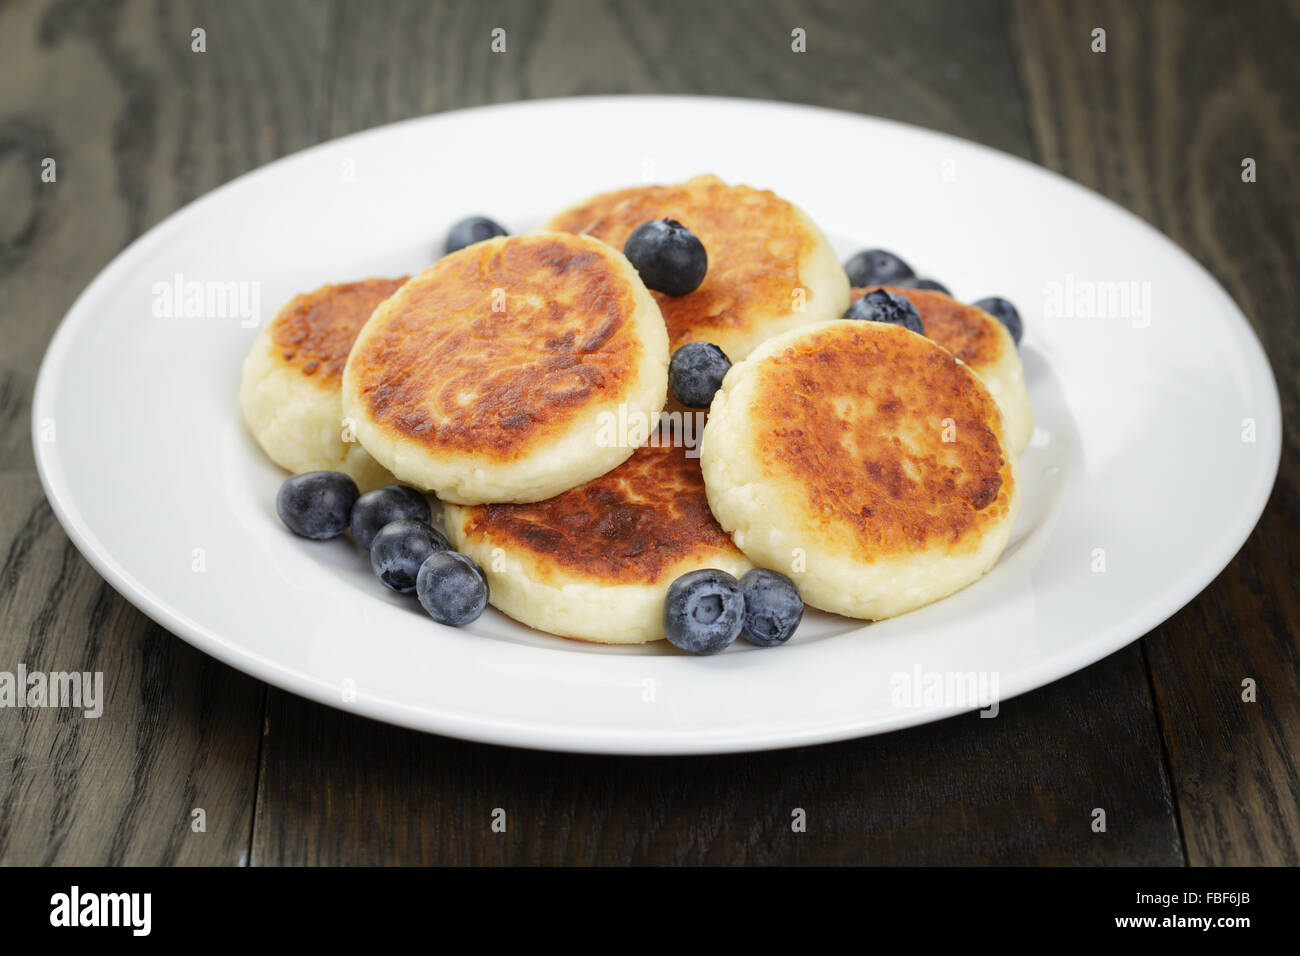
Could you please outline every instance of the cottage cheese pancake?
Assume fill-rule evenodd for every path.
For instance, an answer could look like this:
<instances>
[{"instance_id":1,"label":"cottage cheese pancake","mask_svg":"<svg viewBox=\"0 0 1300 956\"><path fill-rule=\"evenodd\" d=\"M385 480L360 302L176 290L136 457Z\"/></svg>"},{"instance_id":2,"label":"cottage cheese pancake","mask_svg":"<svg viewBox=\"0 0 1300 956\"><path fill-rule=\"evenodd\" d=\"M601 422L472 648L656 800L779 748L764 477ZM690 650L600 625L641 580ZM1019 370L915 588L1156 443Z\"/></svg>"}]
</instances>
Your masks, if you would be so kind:
<instances>
[{"instance_id":1,"label":"cottage cheese pancake","mask_svg":"<svg viewBox=\"0 0 1300 956\"><path fill-rule=\"evenodd\" d=\"M407 281L405 277L393 279L373 278L351 283L328 285L293 298L260 333L243 365L240 401L246 425L270 458L293 473L334 469L349 474L364 491L392 482L392 477L355 441L343 440L350 436L343 420L340 389L343 368L356 336L376 306Z\"/></svg>"},{"instance_id":2,"label":"cottage cheese pancake","mask_svg":"<svg viewBox=\"0 0 1300 956\"><path fill-rule=\"evenodd\" d=\"M797 207L769 191L725 183L715 177L704 174L679 185L634 187L596 196L554 217L543 229L590 234L621 250L632 230L646 221L670 217L682 223L702 241L708 256L708 271L700 288L679 298L653 292L667 324L671 350L690 341L707 341L720 346L733 362L742 358L765 339L795 326L840 317L848 305L848 281L830 245L818 227Z\"/></svg>"},{"instance_id":3,"label":"cottage cheese pancake","mask_svg":"<svg viewBox=\"0 0 1300 956\"><path fill-rule=\"evenodd\" d=\"M792 331L768 342L730 370L713 402L703 436L701 460L711 511L753 562L791 575L810 605L857 618L883 619L928 604L973 582L994 564L1008 541L1019 498L1013 456L1005 450L1001 414L989 391L973 372L938 345L897 325L843 319Z\"/></svg>"},{"instance_id":4,"label":"cottage cheese pancake","mask_svg":"<svg viewBox=\"0 0 1300 956\"><path fill-rule=\"evenodd\" d=\"M663 638L663 605L668 586L679 574L702 568L719 568L739 576L751 566L710 513L698 460L687 457L683 448L651 444L638 449L625 463L601 477L548 500L530 504L496 504L471 507L447 505L444 516L450 542L487 570L491 603L506 614L533 627L563 636L604 643L640 643Z\"/></svg>"},{"instance_id":5,"label":"cottage cheese pancake","mask_svg":"<svg viewBox=\"0 0 1300 956\"><path fill-rule=\"evenodd\" d=\"M364 447L399 479L438 494L445 501L466 504L540 501L583 483L621 464L648 435L649 428L609 440L608 419L653 422L666 401L667 339L659 309L624 256L592 238L556 232L484 240L447 256L411 280L376 310L357 338L343 373L343 407Z\"/></svg>"},{"instance_id":6,"label":"cottage cheese pancake","mask_svg":"<svg viewBox=\"0 0 1300 956\"><path fill-rule=\"evenodd\" d=\"M873 289L882 288L906 298L915 306L921 317L927 336L960 359L979 375L997 402L1003 414L1008 447L1017 455L1028 445L1033 429L1034 417L1025 382L1023 368L1015 343L1006 327L994 317L973 305L961 303L943 292L883 286L853 288L850 299L855 300Z\"/></svg>"}]
</instances>

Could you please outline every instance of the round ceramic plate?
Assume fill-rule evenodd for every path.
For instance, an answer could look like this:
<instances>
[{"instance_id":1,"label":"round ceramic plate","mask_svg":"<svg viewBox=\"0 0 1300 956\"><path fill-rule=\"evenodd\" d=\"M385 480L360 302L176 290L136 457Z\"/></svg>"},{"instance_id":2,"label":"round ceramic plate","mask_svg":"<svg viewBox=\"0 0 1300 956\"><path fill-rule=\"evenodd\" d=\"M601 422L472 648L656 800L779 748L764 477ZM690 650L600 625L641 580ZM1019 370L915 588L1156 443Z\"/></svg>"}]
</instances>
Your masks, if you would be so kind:
<instances>
[{"instance_id":1,"label":"round ceramic plate","mask_svg":"<svg viewBox=\"0 0 1300 956\"><path fill-rule=\"evenodd\" d=\"M780 748L888 731L988 705L1053 681L1112 653L1176 612L1223 569L1257 522L1277 472L1281 415L1274 381L1259 343L1231 298L1186 253L1132 215L1067 180L1005 154L923 130L848 113L751 101L627 97L543 101L448 113L387 126L311 148L239 178L173 215L120 254L79 297L49 346L34 395L34 445L46 493L70 538L114 587L162 626L224 662L294 693L389 722L468 739L538 748L615 753L699 753ZM274 513L281 474L246 434L236 404L241 362L261 325L293 294L329 282L417 271L432 261L449 224L467 214L488 213L518 232L590 193L640 182L681 180L701 172L774 190L805 208L845 255L868 245L893 249L967 301L998 293L1018 303L1027 325L1021 351L1039 427L1021 460L1022 506L1011 542L994 570L970 587L928 608L872 625L811 611L789 646L763 650L740 643L714 658L692 658L664 644L622 649L570 642L526 629L492 610L463 631L436 626L414 601L384 591L348 539L312 544L287 533ZM490 148L498 141L529 144L525 151Z\"/></svg>"}]
</instances>

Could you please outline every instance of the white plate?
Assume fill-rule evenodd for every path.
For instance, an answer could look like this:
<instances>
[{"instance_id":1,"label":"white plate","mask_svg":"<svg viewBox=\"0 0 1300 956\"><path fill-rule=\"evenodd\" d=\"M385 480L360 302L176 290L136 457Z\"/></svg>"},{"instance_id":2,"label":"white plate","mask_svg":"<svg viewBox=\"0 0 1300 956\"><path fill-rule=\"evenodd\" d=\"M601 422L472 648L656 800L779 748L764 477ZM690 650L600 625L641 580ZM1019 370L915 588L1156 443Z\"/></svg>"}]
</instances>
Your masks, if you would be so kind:
<instances>
[{"instance_id":1,"label":"white plate","mask_svg":"<svg viewBox=\"0 0 1300 956\"><path fill-rule=\"evenodd\" d=\"M81 295L56 333L41 368L32 411L36 456L48 498L73 541L115 588L161 625L226 663L302 696L393 723L469 739L529 747L613 753L700 753L788 747L882 732L972 709L982 702L956 686L934 694L943 675L973 674L1004 699L1063 677L1138 638L1184 605L1229 562L1261 514L1280 460L1280 413L1275 384L1258 341L1232 300L1189 256L1129 213L1056 175L983 147L891 122L807 107L719 99L626 97L543 101L456 112L400 123L317 146L240 178L178 212L126 249ZM311 544L286 533L274 512L279 473L246 435L235 406L240 363L256 332L239 317L156 317L159 282L257 283L262 322L290 295L331 281L415 271L429 263L448 225L464 215L485 211L519 231L584 195L633 182L679 180L704 171L772 189L802 205L846 254L870 244L894 250L968 300L999 293L1018 303L1028 326L1022 351L1039 430L1022 460L1023 506L1009 547L992 573L953 598L874 626L811 612L790 646L767 651L742 644L702 660L666 648L607 648L568 642L519 627L493 610L463 632L436 626L414 602L383 591L347 540ZM1141 283L1127 307L1118 297L1087 310L1087 289L1128 280Z\"/></svg>"}]
</instances>

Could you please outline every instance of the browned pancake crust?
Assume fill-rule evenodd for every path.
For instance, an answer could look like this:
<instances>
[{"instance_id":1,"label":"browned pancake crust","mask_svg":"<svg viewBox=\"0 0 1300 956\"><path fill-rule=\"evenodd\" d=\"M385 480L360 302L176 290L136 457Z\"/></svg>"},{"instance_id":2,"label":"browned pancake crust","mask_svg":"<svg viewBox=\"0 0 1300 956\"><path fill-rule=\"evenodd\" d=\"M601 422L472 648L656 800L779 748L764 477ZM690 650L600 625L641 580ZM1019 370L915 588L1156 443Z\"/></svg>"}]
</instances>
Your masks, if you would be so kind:
<instances>
[{"instance_id":1,"label":"browned pancake crust","mask_svg":"<svg viewBox=\"0 0 1300 956\"><path fill-rule=\"evenodd\" d=\"M928 337L968 364L978 368L986 367L1000 359L1005 344L996 327L997 319L975 306L960 302L938 290L920 290L889 286L854 287L851 291L851 303L873 289L882 288L906 298L917 308Z\"/></svg>"},{"instance_id":2,"label":"browned pancake crust","mask_svg":"<svg viewBox=\"0 0 1300 956\"><path fill-rule=\"evenodd\" d=\"M447 257L403 287L384 312L382 325L361 342L352 358L363 401L377 425L429 448L469 452L502 460L514 459L568 426L592 401L615 401L632 385L642 347L632 319L636 306L632 284L603 256L563 236L521 236L506 244L479 244ZM502 300L503 311L492 310Z\"/></svg>"},{"instance_id":3,"label":"browned pancake crust","mask_svg":"<svg viewBox=\"0 0 1300 956\"><path fill-rule=\"evenodd\" d=\"M626 188L594 196L582 204L570 208L553 218L546 228L559 232L584 233L599 219L606 215L619 204L647 189L660 189L665 188L660 186L643 186Z\"/></svg>"},{"instance_id":4,"label":"browned pancake crust","mask_svg":"<svg viewBox=\"0 0 1300 956\"><path fill-rule=\"evenodd\" d=\"M702 286L688 295L676 297L652 292L663 314L669 334L670 351L689 341L711 341L717 329L751 330L756 318L790 313L795 288L800 286L798 264L806 240L793 207L770 191L719 182L690 182L680 185L635 187L602 195L564 214L550 225L560 231L585 232L621 250L632 230L646 221L672 217L690 229L704 244L710 261Z\"/></svg>"},{"instance_id":5,"label":"browned pancake crust","mask_svg":"<svg viewBox=\"0 0 1300 956\"><path fill-rule=\"evenodd\" d=\"M374 278L343 284L325 285L311 292L298 295L282 308L272 323L272 340L283 362L324 386L334 386L339 380L356 336L377 305L391 295L407 280L406 276L397 279Z\"/></svg>"},{"instance_id":6,"label":"browned pancake crust","mask_svg":"<svg viewBox=\"0 0 1300 956\"><path fill-rule=\"evenodd\" d=\"M659 583L686 559L695 556L708 560L712 554L740 554L711 513L698 459L688 458L683 447L644 445L619 467L599 478L547 500L530 504L492 504L473 507L465 530L469 537L481 536L508 551L525 550L537 555L542 569L558 568L568 573L607 582L646 585Z\"/></svg>"},{"instance_id":7,"label":"browned pancake crust","mask_svg":"<svg viewBox=\"0 0 1300 956\"><path fill-rule=\"evenodd\" d=\"M769 437L757 451L765 473L800 491L808 515L819 527L818 534L832 536L840 549L866 562L885 555L933 549L951 553L972 549L985 528L1007 516L1012 468L990 423L1000 421L995 403L973 374L945 351L898 326L842 322L809 335L765 361L751 407L759 432ZM943 443L943 420L951 418L957 440Z\"/></svg>"}]
</instances>

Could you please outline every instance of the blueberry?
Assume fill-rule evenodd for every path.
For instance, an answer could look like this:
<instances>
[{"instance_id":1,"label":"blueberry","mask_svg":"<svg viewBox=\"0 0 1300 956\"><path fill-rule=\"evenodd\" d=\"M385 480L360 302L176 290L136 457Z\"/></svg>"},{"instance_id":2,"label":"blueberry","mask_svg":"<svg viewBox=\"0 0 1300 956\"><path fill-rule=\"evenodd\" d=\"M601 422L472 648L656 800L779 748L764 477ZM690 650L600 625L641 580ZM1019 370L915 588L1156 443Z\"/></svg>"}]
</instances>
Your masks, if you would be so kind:
<instances>
[{"instance_id":1,"label":"blueberry","mask_svg":"<svg viewBox=\"0 0 1300 956\"><path fill-rule=\"evenodd\" d=\"M718 569L701 569L681 575L669 586L664 608L664 631L670 643L682 650L701 655L717 653L733 643L743 627L745 606L739 583L732 575Z\"/></svg>"},{"instance_id":2,"label":"blueberry","mask_svg":"<svg viewBox=\"0 0 1300 956\"><path fill-rule=\"evenodd\" d=\"M769 569L753 569L741 577L739 584L744 601L744 621L740 635L752 644L768 647L784 644L794 633L802 618L804 605L798 588L789 577Z\"/></svg>"},{"instance_id":3,"label":"blueberry","mask_svg":"<svg viewBox=\"0 0 1300 956\"><path fill-rule=\"evenodd\" d=\"M731 364L724 352L718 346L705 342L690 342L675 351L671 358L668 373L668 383L672 394L682 405L692 408L708 408Z\"/></svg>"},{"instance_id":4,"label":"blueberry","mask_svg":"<svg viewBox=\"0 0 1300 956\"><path fill-rule=\"evenodd\" d=\"M415 590L419 570L430 554L450 548L446 538L427 524L412 519L399 519L382 527L374 537L370 552L372 569L384 586L401 593L409 593Z\"/></svg>"},{"instance_id":5,"label":"blueberry","mask_svg":"<svg viewBox=\"0 0 1300 956\"><path fill-rule=\"evenodd\" d=\"M292 476L285 480L278 491L276 502L277 513L285 525L297 535L317 540L333 538L343 533L347 528L352 508L359 495L358 489L352 478L343 473L331 471L315 471Z\"/></svg>"},{"instance_id":6,"label":"blueberry","mask_svg":"<svg viewBox=\"0 0 1300 956\"><path fill-rule=\"evenodd\" d=\"M507 230L494 220L481 216L473 216L462 220L453 225L446 236L444 247L445 254L450 254L475 243L495 237L508 235Z\"/></svg>"},{"instance_id":7,"label":"blueberry","mask_svg":"<svg viewBox=\"0 0 1300 956\"><path fill-rule=\"evenodd\" d=\"M897 280L911 278L915 275L911 267L899 257L885 250L873 249L858 252L844 264L851 285L855 287L898 284Z\"/></svg>"},{"instance_id":8,"label":"blueberry","mask_svg":"<svg viewBox=\"0 0 1300 956\"><path fill-rule=\"evenodd\" d=\"M1018 348L1023 334L1023 323L1021 317L1016 308L1010 301L1000 297L991 297L975 301L974 305L998 319L1008 330Z\"/></svg>"},{"instance_id":9,"label":"blueberry","mask_svg":"<svg viewBox=\"0 0 1300 956\"><path fill-rule=\"evenodd\" d=\"M845 318L881 322L902 326L920 335L925 335L924 326L920 316L914 305L907 299L897 294L881 289L874 289L853 302L845 314Z\"/></svg>"},{"instance_id":10,"label":"blueberry","mask_svg":"<svg viewBox=\"0 0 1300 956\"><path fill-rule=\"evenodd\" d=\"M442 624L459 627L471 623L482 614L487 604L488 590L485 574L477 564L465 555L452 551L439 551L430 555L419 568L416 584L416 593L421 604L434 620Z\"/></svg>"},{"instance_id":11,"label":"blueberry","mask_svg":"<svg viewBox=\"0 0 1300 956\"><path fill-rule=\"evenodd\" d=\"M368 492L360 497L353 506L350 525L354 541L364 550L369 551L375 536L383 526L400 519L409 519L429 524L432 518L431 508L423 494L413 488L399 485L392 485Z\"/></svg>"},{"instance_id":12,"label":"blueberry","mask_svg":"<svg viewBox=\"0 0 1300 956\"><path fill-rule=\"evenodd\" d=\"M636 269L647 288L673 296L681 296L697 290L706 275L708 264L707 252L699 239L686 227L671 218L642 223L629 236L622 251Z\"/></svg>"},{"instance_id":13,"label":"blueberry","mask_svg":"<svg viewBox=\"0 0 1300 956\"><path fill-rule=\"evenodd\" d=\"M936 291L951 295L950 290L941 283L935 280L927 278L912 278L896 280L888 284L898 287L922 290Z\"/></svg>"}]
</instances>

